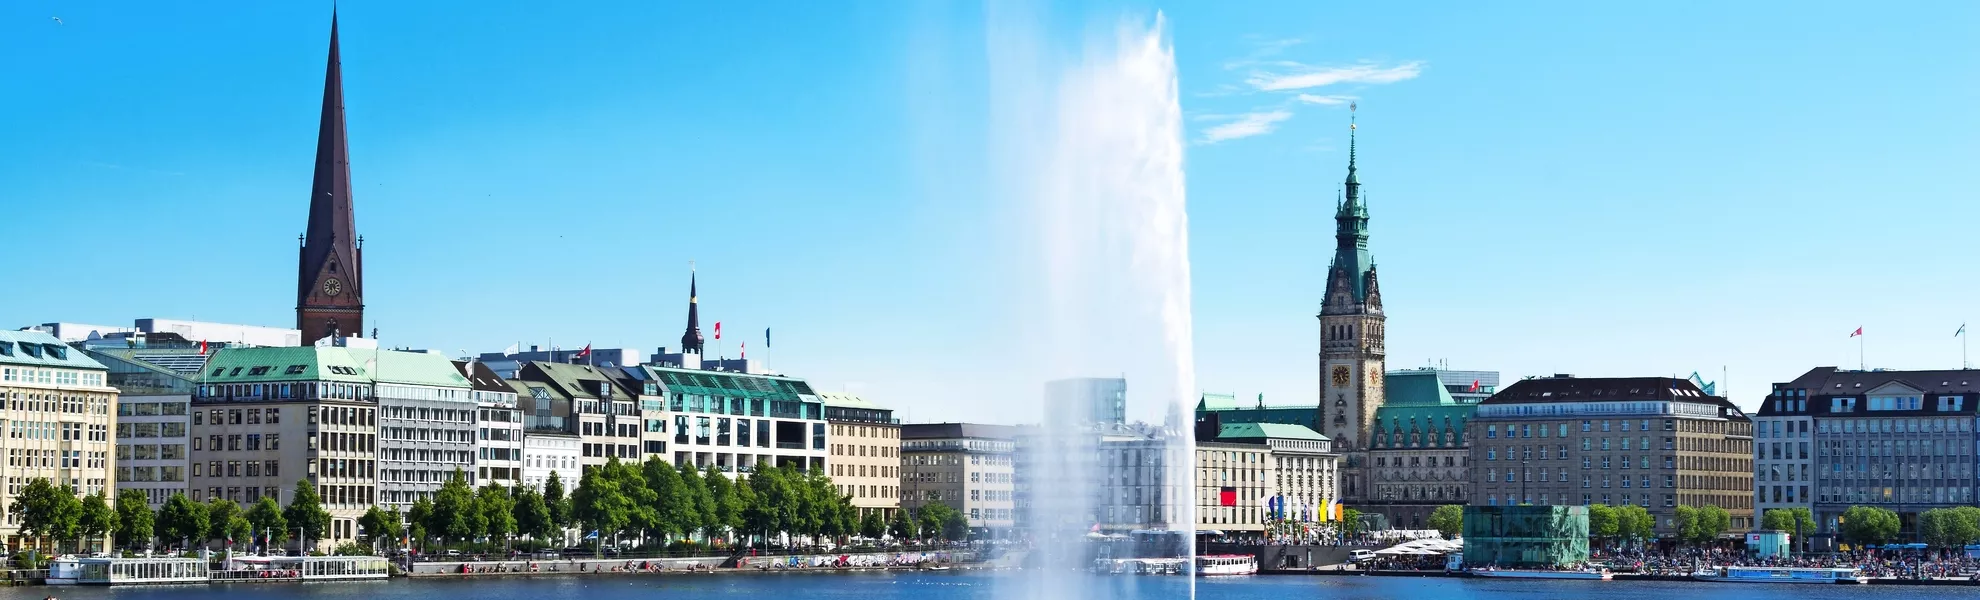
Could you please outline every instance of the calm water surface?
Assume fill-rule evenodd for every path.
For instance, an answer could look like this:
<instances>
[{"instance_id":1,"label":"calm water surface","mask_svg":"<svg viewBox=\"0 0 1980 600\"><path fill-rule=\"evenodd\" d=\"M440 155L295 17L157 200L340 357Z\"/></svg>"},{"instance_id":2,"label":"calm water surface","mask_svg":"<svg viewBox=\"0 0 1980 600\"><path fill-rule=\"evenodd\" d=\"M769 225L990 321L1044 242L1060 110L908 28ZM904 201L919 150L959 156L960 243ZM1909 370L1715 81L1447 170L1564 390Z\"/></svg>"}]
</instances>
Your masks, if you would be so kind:
<instances>
[{"instance_id":1,"label":"calm water surface","mask_svg":"<svg viewBox=\"0 0 1980 600\"><path fill-rule=\"evenodd\" d=\"M400 581L371 583L299 584L120 588L62 587L0 588L0 600L38 600L53 593L64 600L183 600L217 598L232 600L306 599L311 600L576 600L692 600L743 597L765 600L805 598L876 600L987 600L1012 597L1022 589L1015 585L1017 574L900 574L822 574L561 578L454 581ZM1980 599L1980 588L1948 587L1782 585L1646 582L1519 581L1361 577L1260 576L1201 580L1198 598L1238 600L1302 600L1315 598L1349 600L1680 600L1687 596L1726 595L1733 600L1895 600ZM1184 579L1172 577L1095 577L1077 597L1143 599L1188 597Z\"/></svg>"}]
</instances>

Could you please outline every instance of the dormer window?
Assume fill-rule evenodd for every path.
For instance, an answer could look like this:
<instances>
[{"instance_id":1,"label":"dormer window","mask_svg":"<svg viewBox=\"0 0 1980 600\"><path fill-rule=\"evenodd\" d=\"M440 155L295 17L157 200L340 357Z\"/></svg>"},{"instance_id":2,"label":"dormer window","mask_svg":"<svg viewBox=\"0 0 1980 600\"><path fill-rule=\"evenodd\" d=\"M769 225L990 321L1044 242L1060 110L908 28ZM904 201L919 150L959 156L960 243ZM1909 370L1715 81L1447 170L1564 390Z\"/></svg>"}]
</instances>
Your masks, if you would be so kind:
<instances>
[{"instance_id":1,"label":"dormer window","mask_svg":"<svg viewBox=\"0 0 1980 600\"><path fill-rule=\"evenodd\" d=\"M14 342L8 341L0 341L0 356L14 356Z\"/></svg>"}]
</instances>

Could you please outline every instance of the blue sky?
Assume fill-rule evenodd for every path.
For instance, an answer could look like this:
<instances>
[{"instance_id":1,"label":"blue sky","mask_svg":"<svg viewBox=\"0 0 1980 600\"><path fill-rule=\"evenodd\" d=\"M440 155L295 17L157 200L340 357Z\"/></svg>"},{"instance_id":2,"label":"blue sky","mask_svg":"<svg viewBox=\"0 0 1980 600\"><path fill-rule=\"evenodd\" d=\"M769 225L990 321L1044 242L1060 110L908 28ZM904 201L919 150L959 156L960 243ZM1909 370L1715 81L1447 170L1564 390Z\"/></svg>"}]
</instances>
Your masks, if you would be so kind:
<instances>
[{"instance_id":1,"label":"blue sky","mask_svg":"<svg viewBox=\"0 0 1980 600\"><path fill-rule=\"evenodd\" d=\"M1980 6L1949 1L1865 9L1847 4L1745 3L1670 7L1273 2L1059 5L1038 9L1054 42L1072 45L1097 26L1164 13L1176 56L1185 122L1198 381L1203 389L1302 403L1316 394L1316 313L1345 157L1345 98L1360 102L1360 163L1389 321L1389 366L1449 365L1519 375L1728 374L1742 405L1812 366L1857 363L1851 329L1866 327L1871 366L1944 369L1960 363L1956 326L1975 317L1970 234L1980 173L1980 55L1969 39ZM340 4L358 225L367 242L367 302L387 345L492 351L512 343L644 347L678 343L689 260L700 265L703 316L757 349L764 327L776 328L775 366L831 389L859 391L916 419L1025 420L1006 401L1038 390L1007 366L1033 358L1006 292L1019 273L990 188L985 10L970 3L778 3L726 10L656 2L567 7L525 2L393 3L358 0ZM29 0L0 5L0 264L6 264L0 316L8 327L57 320L116 324L148 316L291 325L295 246L306 208L330 10L301 3L94 3Z\"/></svg>"}]
</instances>

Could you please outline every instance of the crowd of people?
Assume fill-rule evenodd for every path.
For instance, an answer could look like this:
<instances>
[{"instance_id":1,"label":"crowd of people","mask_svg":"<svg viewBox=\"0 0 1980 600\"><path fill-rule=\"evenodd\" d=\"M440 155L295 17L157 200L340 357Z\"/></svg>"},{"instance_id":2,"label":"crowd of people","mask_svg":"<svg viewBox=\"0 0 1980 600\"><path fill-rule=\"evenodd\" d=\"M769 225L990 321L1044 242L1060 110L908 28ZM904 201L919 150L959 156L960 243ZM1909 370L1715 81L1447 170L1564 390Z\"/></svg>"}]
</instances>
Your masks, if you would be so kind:
<instances>
[{"instance_id":1,"label":"crowd of people","mask_svg":"<svg viewBox=\"0 0 1980 600\"><path fill-rule=\"evenodd\" d=\"M1606 564L1614 571L1663 576L1687 576L1694 573L1728 567L1857 568L1867 576L1912 579L1970 577L1980 570L1980 562L1961 553L1943 554L1928 552L1891 551L1879 552L1849 552L1829 554L1764 557L1753 556L1741 551L1713 548L1709 549L1685 549L1667 554L1625 551L1597 553L1593 560Z\"/></svg>"}]
</instances>

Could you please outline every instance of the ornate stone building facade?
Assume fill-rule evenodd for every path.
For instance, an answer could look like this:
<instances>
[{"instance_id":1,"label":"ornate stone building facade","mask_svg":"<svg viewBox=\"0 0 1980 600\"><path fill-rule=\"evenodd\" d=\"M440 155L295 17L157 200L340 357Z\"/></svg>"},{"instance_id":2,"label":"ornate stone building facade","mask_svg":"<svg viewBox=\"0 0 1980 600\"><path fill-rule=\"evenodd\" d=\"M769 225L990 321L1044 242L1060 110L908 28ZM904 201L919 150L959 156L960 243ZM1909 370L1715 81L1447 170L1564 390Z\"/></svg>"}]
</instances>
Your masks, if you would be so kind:
<instances>
[{"instance_id":1,"label":"ornate stone building facade","mask_svg":"<svg viewBox=\"0 0 1980 600\"><path fill-rule=\"evenodd\" d=\"M1434 369L1420 369L1388 372L1384 405L1376 410L1376 424L1368 453L1369 492L1357 507L1365 513L1385 515L1391 528L1426 529L1429 515L1440 504L1464 504L1469 496L1469 440L1465 430L1477 406L1455 397L1454 386L1461 390L1482 389L1482 385L1464 388L1447 384L1447 372ZM1492 381L1496 384L1496 373L1490 373Z\"/></svg>"}]
</instances>

